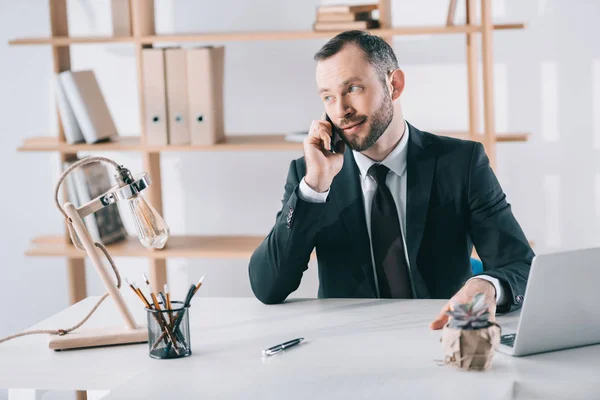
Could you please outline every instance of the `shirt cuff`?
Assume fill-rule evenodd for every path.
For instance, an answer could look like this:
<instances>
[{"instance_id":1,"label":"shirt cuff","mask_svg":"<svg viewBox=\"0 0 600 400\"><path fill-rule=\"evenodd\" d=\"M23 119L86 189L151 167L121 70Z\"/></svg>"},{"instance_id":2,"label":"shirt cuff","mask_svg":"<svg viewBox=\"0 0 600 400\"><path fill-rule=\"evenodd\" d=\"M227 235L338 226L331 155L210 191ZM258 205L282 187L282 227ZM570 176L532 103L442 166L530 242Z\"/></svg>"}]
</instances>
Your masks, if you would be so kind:
<instances>
[{"instance_id":1,"label":"shirt cuff","mask_svg":"<svg viewBox=\"0 0 600 400\"><path fill-rule=\"evenodd\" d=\"M304 178L303 178L299 185L299 191L298 195L300 199L307 202L318 203L326 203L328 195L330 190L329 189L325 192L321 193L316 191L309 187Z\"/></svg>"},{"instance_id":2,"label":"shirt cuff","mask_svg":"<svg viewBox=\"0 0 600 400\"><path fill-rule=\"evenodd\" d=\"M477 276L470 278L467 282L473 279L483 279L488 281L494 285L496 292L496 304L498 305L502 305L505 300L504 295L500 281L496 278L486 275L477 275Z\"/></svg>"}]
</instances>

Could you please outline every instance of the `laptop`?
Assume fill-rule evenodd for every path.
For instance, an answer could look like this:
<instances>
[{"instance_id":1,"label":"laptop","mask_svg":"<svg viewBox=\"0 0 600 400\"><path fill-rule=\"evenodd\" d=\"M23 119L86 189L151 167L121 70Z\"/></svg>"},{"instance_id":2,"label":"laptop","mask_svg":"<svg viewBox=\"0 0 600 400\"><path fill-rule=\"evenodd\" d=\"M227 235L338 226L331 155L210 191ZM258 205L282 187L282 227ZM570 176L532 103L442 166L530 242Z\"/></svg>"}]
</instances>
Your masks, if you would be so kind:
<instances>
[{"instance_id":1,"label":"laptop","mask_svg":"<svg viewBox=\"0 0 600 400\"><path fill-rule=\"evenodd\" d=\"M511 331L509 327L502 326L501 342L498 351L509 355L521 356L600 343L600 308L598 294L600 283L600 248L586 249L534 256L516 331Z\"/></svg>"}]
</instances>

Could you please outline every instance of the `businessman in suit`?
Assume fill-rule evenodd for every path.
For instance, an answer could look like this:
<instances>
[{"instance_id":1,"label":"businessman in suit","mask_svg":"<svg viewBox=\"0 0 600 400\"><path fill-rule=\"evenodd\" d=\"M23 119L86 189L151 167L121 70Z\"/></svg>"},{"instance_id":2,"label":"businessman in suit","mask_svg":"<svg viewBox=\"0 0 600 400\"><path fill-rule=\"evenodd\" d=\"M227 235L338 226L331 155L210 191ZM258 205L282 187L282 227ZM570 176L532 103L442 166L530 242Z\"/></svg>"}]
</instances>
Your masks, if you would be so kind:
<instances>
[{"instance_id":1,"label":"businessman in suit","mask_svg":"<svg viewBox=\"0 0 600 400\"><path fill-rule=\"evenodd\" d=\"M304 145L304 157L291 162L282 203L272 230L251 257L249 268L251 287L256 297L265 304L280 303L298 288L313 249L318 254L319 298L418 298L451 299L437 316L432 316L431 329L441 329L447 321L446 312L451 304L469 301L476 293L484 293L492 316L518 308L522 304L533 253L490 166L481 143L438 136L421 131L404 120L399 100L405 85L405 77L390 46L382 38L360 31L346 31L331 39L315 56L317 85L329 122L323 117L312 122ZM469 261L474 244L483 263L485 272L473 278ZM332 131L338 132L342 140L332 145Z\"/></svg>"}]
</instances>

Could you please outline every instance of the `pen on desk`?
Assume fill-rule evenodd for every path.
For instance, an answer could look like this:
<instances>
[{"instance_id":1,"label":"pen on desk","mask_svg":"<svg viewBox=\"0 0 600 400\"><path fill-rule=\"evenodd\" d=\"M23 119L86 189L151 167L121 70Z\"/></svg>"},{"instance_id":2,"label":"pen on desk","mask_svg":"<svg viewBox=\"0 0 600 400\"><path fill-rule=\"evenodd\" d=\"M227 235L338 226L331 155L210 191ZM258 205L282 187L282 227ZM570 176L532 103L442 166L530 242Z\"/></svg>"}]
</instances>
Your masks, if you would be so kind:
<instances>
[{"instance_id":1,"label":"pen on desk","mask_svg":"<svg viewBox=\"0 0 600 400\"><path fill-rule=\"evenodd\" d=\"M300 344L304 339L305 338L298 338L283 343L281 344L276 345L265 350L263 350L262 355L265 356L271 356L280 352L290 347Z\"/></svg>"}]
</instances>

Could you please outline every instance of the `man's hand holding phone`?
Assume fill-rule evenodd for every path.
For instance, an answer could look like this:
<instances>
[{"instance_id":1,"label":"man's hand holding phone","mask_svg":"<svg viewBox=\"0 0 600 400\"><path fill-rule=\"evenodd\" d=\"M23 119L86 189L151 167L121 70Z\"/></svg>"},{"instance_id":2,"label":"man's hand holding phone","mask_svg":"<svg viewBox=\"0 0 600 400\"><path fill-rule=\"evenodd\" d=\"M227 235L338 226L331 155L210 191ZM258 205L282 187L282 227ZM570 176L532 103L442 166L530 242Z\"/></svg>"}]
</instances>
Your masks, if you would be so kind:
<instances>
[{"instance_id":1,"label":"man's hand holding phone","mask_svg":"<svg viewBox=\"0 0 600 400\"><path fill-rule=\"evenodd\" d=\"M307 169L305 181L309 187L318 192L324 192L328 190L334 178L340 171L343 165L345 148L345 143L340 140L337 147L334 152L331 151L333 146L332 133L335 128L327 119L326 113L323 113L321 119L313 121L309 130L308 136L304 141L304 153Z\"/></svg>"}]
</instances>

